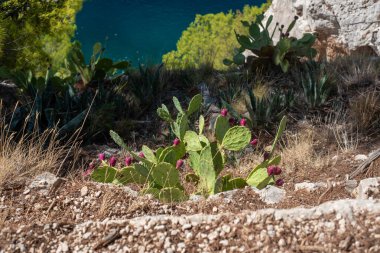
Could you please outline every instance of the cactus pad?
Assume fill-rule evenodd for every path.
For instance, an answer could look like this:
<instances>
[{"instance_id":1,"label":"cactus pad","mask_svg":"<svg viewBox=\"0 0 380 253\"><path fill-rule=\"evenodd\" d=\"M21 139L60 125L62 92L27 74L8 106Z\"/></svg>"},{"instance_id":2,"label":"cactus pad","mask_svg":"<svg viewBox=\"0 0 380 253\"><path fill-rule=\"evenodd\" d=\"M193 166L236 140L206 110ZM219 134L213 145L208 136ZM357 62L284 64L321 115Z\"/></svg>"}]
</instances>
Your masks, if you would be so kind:
<instances>
[{"instance_id":1,"label":"cactus pad","mask_svg":"<svg viewBox=\"0 0 380 253\"><path fill-rule=\"evenodd\" d=\"M251 138L251 134L249 129L245 127L239 126L235 126L237 127L230 128L226 133L223 139L222 143L222 147L228 150L233 151L238 151L246 147L249 143Z\"/></svg>"},{"instance_id":2,"label":"cactus pad","mask_svg":"<svg viewBox=\"0 0 380 253\"><path fill-rule=\"evenodd\" d=\"M152 168L151 174L155 182L162 187L171 187L175 186L180 183L179 178L179 173L177 169L172 165L168 163L162 162Z\"/></svg>"}]
</instances>

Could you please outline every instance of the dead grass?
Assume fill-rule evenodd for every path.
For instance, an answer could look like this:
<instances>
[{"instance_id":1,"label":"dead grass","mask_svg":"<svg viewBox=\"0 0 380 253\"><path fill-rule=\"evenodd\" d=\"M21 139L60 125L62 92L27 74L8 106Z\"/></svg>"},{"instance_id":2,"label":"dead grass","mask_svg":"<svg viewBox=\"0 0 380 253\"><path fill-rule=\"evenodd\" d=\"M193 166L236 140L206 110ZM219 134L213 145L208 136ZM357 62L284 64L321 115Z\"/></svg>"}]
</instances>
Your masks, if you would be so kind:
<instances>
[{"instance_id":1,"label":"dead grass","mask_svg":"<svg viewBox=\"0 0 380 253\"><path fill-rule=\"evenodd\" d=\"M338 90L340 94L345 94L348 90L353 89L360 87L367 87L372 85L379 81L378 70L379 66L369 57L352 56L346 57L339 58L329 64L328 72L331 77L335 80L338 85Z\"/></svg>"},{"instance_id":2,"label":"dead grass","mask_svg":"<svg viewBox=\"0 0 380 253\"><path fill-rule=\"evenodd\" d=\"M350 115L354 123L357 127L360 132L366 132L372 130L378 131L380 120L380 92L375 90L371 90L360 94L350 102Z\"/></svg>"},{"instance_id":3,"label":"dead grass","mask_svg":"<svg viewBox=\"0 0 380 253\"><path fill-rule=\"evenodd\" d=\"M32 177L42 172L47 172L57 173L63 162L70 147L74 143L70 142L63 144L58 140L58 134L56 129L47 130L41 133L34 131L28 134L25 130L25 126L20 136L16 136L16 134L11 131L6 123L5 116L0 115L0 186L1 186L8 182L14 182L26 178ZM36 125L34 129L38 129Z\"/></svg>"},{"instance_id":4,"label":"dead grass","mask_svg":"<svg viewBox=\"0 0 380 253\"><path fill-rule=\"evenodd\" d=\"M323 145L321 143L321 139L314 127L309 124L308 125L294 133L288 133L284 136L285 144L282 151L282 164L286 169L288 174L291 173L308 173L310 169L314 170L318 170L323 168L327 166L330 159L328 154L318 151L318 146Z\"/></svg>"}]
</instances>

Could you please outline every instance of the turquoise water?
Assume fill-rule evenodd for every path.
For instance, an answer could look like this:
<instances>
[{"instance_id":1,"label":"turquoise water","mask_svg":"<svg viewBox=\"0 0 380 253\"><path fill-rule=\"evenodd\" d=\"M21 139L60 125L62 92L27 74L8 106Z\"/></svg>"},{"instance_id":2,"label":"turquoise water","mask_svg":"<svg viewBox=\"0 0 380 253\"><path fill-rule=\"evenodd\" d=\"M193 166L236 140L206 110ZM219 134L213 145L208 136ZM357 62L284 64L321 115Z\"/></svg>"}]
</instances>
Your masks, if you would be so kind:
<instances>
[{"instance_id":1,"label":"turquoise water","mask_svg":"<svg viewBox=\"0 0 380 253\"><path fill-rule=\"evenodd\" d=\"M87 59L90 57L93 44L98 41L106 45L106 56L118 60L131 60L134 65L141 63L148 63L152 64L161 62L162 55L176 48L176 44L182 33L194 19L196 14L200 14L224 12L231 10L242 9L244 5L259 5L265 0L90 0L85 2L83 10L77 15L77 32L76 37L82 44Z\"/></svg>"}]
</instances>

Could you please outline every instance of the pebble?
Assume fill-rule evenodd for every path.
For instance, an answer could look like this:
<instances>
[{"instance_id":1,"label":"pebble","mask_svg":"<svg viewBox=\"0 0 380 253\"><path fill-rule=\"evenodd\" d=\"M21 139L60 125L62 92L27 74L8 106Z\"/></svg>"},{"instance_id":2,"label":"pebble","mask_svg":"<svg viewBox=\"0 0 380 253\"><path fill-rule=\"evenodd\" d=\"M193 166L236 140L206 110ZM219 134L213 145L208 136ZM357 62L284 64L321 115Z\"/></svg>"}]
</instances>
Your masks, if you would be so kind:
<instances>
[{"instance_id":1,"label":"pebble","mask_svg":"<svg viewBox=\"0 0 380 253\"><path fill-rule=\"evenodd\" d=\"M86 196L88 193L88 188L89 187L85 186L81 188L80 192L82 197Z\"/></svg>"}]
</instances>

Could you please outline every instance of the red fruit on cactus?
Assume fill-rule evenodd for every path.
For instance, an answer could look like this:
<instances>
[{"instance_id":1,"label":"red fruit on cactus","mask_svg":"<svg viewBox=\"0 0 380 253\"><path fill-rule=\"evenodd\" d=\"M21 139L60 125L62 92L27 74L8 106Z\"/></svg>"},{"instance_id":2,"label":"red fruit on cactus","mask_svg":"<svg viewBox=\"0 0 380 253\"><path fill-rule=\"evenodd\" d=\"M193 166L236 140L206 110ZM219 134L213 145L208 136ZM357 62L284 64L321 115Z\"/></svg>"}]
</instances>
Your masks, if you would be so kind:
<instances>
[{"instance_id":1,"label":"red fruit on cactus","mask_svg":"<svg viewBox=\"0 0 380 253\"><path fill-rule=\"evenodd\" d=\"M256 147L258 143L258 139L254 139L249 143L254 147Z\"/></svg>"},{"instance_id":2,"label":"red fruit on cactus","mask_svg":"<svg viewBox=\"0 0 380 253\"><path fill-rule=\"evenodd\" d=\"M221 111L221 115L224 117L226 117L228 113L228 110L225 108L224 107Z\"/></svg>"},{"instance_id":3,"label":"red fruit on cactus","mask_svg":"<svg viewBox=\"0 0 380 253\"><path fill-rule=\"evenodd\" d=\"M126 157L125 160L125 164L126 166L130 166L132 163L132 158L130 157Z\"/></svg>"},{"instance_id":4,"label":"red fruit on cactus","mask_svg":"<svg viewBox=\"0 0 380 253\"><path fill-rule=\"evenodd\" d=\"M173 146L178 146L180 144L180 140L177 138L175 138L173 142Z\"/></svg>"},{"instance_id":5,"label":"red fruit on cactus","mask_svg":"<svg viewBox=\"0 0 380 253\"><path fill-rule=\"evenodd\" d=\"M269 176L275 175L276 166L272 166L274 165L270 166L267 168L267 172Z\"/></svg>"},{"instance_id":6,"label":"red fruit on cactus","mask_svg":"<svg viewBox=\"0 0 380 253\"><path fill-rule=\"evenodd\" d=\"M178 169L182 167L184 163L183 160L178 160L176 163L176 168Z\"/></svg>"},{"instance_id":7,"label":"red fruit on cactus","mask_svg":"<svg viewBox=\"0 0 380 253\"><path fill-rule=\"evenodd\" d=\"M280 175L282 173L282 169L281 168L276 166L274 170L274 175Z\"/></svg>"},{"instance_id":8,"label":"red fruit on cactus","mask_svg":"<svg viewBox=\"0 0 380 253\"><path fill-rule=\"evenodd\" d=\"M100 153L98 156L98 159L101 161L105 160L105 154L104 153Z\"/></svg>"},{"instance_id":9,"label":"red fruit on cactus","mask_svg":"<svg viewBox=\"0 0 380 253\"><path fill-rule=\"evenodd\" d=\"M145 156L143 152L140 152L138 156L142 158L145 158Z\"/></svg>"},{"instance_id":10,"label":"red fruit on cactus","mask_svg":"<svg viewBox=\"0 0 380 253\"><path fill-rule=\"evenodd\" d=\"M276 181L276 186L283 186L284 184L284 180L283 179L279 179L277 180Z\"/></svg>"},{"instance_id":11,"label":"red fruit on cactus","mask_svg":"<svg viewBox=\"0 0 380 253\"><path fill-rule=\"evenodd\" d=\"M115 157L113 156L111 157L109 162L110 166L114 167L115 166L117 161Z\"/></svg>"},{"instance_id":12,"label":"red fruit on cactus","mask_svg":"<svg viewBox=\"0 0 380 253\"><path fill-rule=\"evenodd\" d=\"M229 121L230 126L231 126L235 125L236 120L234 118L230 118Z\"/></svg>"},{"instance_id":13,"label":"red fruit on cactus","mask_svg":"<svg viewBox=\"0 0 380 253\"><path fill-rule=\"evenodd\" d=\"M247 122L245 118L242 118L240 121L240 126L246 126Z\"/></svg>"}]
</instances>

